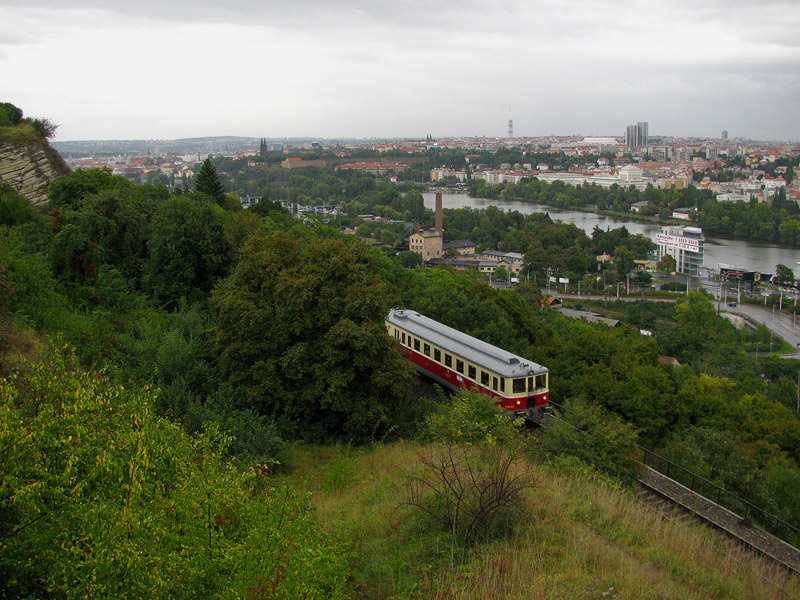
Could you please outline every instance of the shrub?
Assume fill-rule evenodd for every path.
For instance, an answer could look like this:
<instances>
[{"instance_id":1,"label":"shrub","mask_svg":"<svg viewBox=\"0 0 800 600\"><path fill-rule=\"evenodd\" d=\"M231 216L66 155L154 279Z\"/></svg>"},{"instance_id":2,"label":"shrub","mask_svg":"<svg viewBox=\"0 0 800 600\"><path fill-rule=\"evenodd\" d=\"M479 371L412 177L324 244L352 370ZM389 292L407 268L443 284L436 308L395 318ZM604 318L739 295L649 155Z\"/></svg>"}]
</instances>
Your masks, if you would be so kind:
<instances>
[{"instance_id":1,"label":"shrub","mask_svg":"<svg viewBox=\"0 0 800 600\"><path fill-rule=\"evenodd\" d=\"M55 353L42 363L29 365L24 381L0 380L0 589L2 597L124 598L347 598L347 554L312 523L309 508L289 489L275 486L258 469L238 470L223 458L228 439L212 426L202 435L190 437L178 426L153 414L151 392L145 389L134 390L111 384L102 374L74 370L68 355Z\"/></svg>"},{"instance_id":2,"label":"shrub","mask_svg":"<svg viewBox=\"0 0 800 600\"><path fill-rule=\"evenodd\" d=\"M23 111L14 105L8 102L0 103L0 126L11 125L17 125L22 122L23 115Z\"/></svg>"},{"instance_id":3,"label":"shrub","mask_svg":"<svg viewBox=\"0 0 800 600\"><path fill-rule=\"evenodd\" d=\"M637 434L632 425L623 423L621 419L599 407L593 407L576 400L569 402L569 410L562 412L543 429L541 448L545 455L556 456L573 456L608 474L615 476L626 482L636 481L638 464Z\"/></svg>"},{"instance_id":4,"label":"shrub","mask_svg":"<svg viewBox=\"0 0 800 600\"><path fill-rule=\"evenodd\" d=\"M496 406L493 400L486 395L467 391L462 391L438 411L428 416L425 421L422 434L424 439L436 442L455 442L467 444L479 443L509 445L516 445L520 440L518 436L518 428L523 424L522 420L512 421L503 409Z\"/></svg>"},{"instance_id":5,"label":"shrub","mask_svg":"<svg viewBox=\"0 0 800 600\"><path fill-rule=\"evenodd\" d=\"M468 545L480 540L505 536L511 532L522 505L522 491L531 485L528 474L518 469L520 460L517 452L486 444L469 445L450 441L439 445L431 444L421 450L419 456L421 467L418 471L405 473L405 505L417 511L427 521L451 535L453 543Z\"/></svg>"}]
</instances>

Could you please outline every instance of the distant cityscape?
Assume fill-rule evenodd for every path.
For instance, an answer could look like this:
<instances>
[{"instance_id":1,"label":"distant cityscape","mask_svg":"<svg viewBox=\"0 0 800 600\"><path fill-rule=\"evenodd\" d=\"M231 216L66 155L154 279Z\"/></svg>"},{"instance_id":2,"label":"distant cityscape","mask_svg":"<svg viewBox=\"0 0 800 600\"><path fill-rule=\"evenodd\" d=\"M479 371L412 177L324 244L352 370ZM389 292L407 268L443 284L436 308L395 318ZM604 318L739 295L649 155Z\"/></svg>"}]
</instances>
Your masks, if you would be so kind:
<instances>
[{"instance_id":1,"label":"distant cityscape","mask_svg":"<svg viewBox=\"0 0 800 600\"><path fill-rule=\"evenodd\" d=\"M264 156L286 155L280 165L287 169L321 166L360 170L371 175L388 175L401 179L410 165L402 157L428 156L439 149L465 152L465 165L461 168L432 168L427 184L463 182L470 178L484 179L488 184L517 183L532 176L547 182L560 181L571 185L594 184L604 187L618 185L643 190L650 186L662 189L681 189L691 185L717 193L720 201L746 201L752 197L766 202L782 187L788 198L800 203L800 188L786 176L788 167L776 167L771 177L761 167L780 159L796 157L800 152L800 144L729 138L727 130L717 138L650 136L648 121L627 126L624 136L461 137L404 139L353 139L214 137L173 140L105 140L58 142L52 143L72 168L107 168L136 182L151 183L160 175L160 182L170 187L186 185L194 176L198 164L208 156L222 156L237 159ZM553 155L554 161L506 163L495 169L482 164L475 152L496 152L501 150L515 150L524 154ZM350 161L369 152L370 160ZM728 177L713 177L723 170L727 171ZM574 161L564 168L565 157ZM562 168L554 170L552 162L561 164ZM593 163L586 163L589 156L597 158ZM697 173L711 174L698 179Z\"/></svg>"}]
</instances>

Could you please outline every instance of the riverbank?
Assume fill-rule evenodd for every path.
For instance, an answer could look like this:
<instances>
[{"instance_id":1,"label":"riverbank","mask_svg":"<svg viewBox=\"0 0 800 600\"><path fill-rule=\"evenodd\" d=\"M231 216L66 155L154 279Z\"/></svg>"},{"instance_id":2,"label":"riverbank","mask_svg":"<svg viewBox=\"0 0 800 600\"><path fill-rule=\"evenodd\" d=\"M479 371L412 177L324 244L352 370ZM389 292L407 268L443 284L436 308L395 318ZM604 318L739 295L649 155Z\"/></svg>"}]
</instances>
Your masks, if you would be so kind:
<instances>
[{"instance_id":1,"label":"riverbank","mask_svg":"<svg viewBox=\"0 0 800 600\"><path fill-rule=\"evenodd\" d=\"M582 229L590 236L596 226L605 231L625 226L632 235L641 234L653 240L664 225L693 225L692 221L669 220L632 213L606 210L601 213L589 207L571 208L566 209L522 200L497 199L472 197L464 193L452 193L443 195L443 208L448 209L468 208L475 209L485 209L492 205L504 211L518 211L524 215L546 212L555 220L573 224ZM783 264L795 269L798 258L796 249L785 248L774 244L749 241L706 237L704 264L715 270L719 263L732 264L763 273L775 273L777 264ZM433 209L435 205L435 194L423 193L426 208ZM445 219L445 236L447 236L447 224Z\"/></svg>"}]
</instances>

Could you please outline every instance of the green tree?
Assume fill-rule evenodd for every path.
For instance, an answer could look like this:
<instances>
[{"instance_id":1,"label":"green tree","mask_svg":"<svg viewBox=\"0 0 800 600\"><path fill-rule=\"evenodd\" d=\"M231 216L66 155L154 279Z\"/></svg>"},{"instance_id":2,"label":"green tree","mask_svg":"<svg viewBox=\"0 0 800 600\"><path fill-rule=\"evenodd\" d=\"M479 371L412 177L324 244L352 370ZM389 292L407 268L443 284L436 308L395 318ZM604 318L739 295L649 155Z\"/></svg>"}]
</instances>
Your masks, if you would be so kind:
<instances>
[{"instance_id":1,"label":"green tree","mask_svg":"<svg viewBox=\"0 0 800 600\"><path fill-rule=\"evenodd\" d=\"M68 208L79 208L86 197L107 188L114 187L130 188L132 184L123 177L112 175L109 169L77 169L71 173L50 183L49 209L63 211Z\"/></svg>"},{"instance_id":2,"label":"green tree","mask_svg":"<svg viewBox=\"0 0 800 600\"><path fill-rule=\"evenodd\" d=\"M154 216L149 248L150 254L144 268L143 286L156 300L168 307L174 307L182 297L192 302L200 299L208 293L217 281L229 271L233 258L233 250L224 228L224 213L221 208L207 201L200 201L184 196L176 196L160 205Z\"/></svg>"},{"instance_id":3,"label":"green tree","mask_svg":"<svg viewBox=\"0 0 800 600\"><path fill-rule=\"evenodd\" d=\"M415 252L407 251L401 251L399 255L400 260L404 267L409 268L413 268L422 264L422 257L419 253Z\"/></svg>"},{"instance_id":4,"label":"green tree","mask_svg":"<svg viewBox=\"0 0 800 600\"><path fill-rule=\"evenodd\" d=\"M665 254L662 258L658 263L657 268L659 271L671 273L676 271L677 265L675 258L669 254Z\"/></svg>"},{"instance_id":5,"label":"green tree","mask_svg":"<svg viewBox=\"0 0 800 600\"><path fill-rule=\"evenodd\" d=\"M219 205L223 205L225 201L225 190L219 179L219 176L216 169L209 158L206 158L199 169L195 179L195 191L208 195Z\"/></svg>"},{"instance_id":6,"label":"green tree","mask_svg":"<svg viewBox=\"0 0 800 600\"><path fill-rule=\"evenodd\" d=\"M388 290L378 277L378 256L355 238L335 235L323 228L306 239L285 233L255 233L245 245L235 271L214 292L212 304L218 319L215 341L220 376L242 405L262 413L286 418L302 425L306 436L331 435L360 440L404 421L408 403L410 367L396 350L383 322L389 306Z\"/></svg>"},{"instance_id":7,"label":"green tree","mask_svg":"<svg viewBox=\"0 0 800 600\"><path fill-rule=\"evenodd\" d=\"M494 276L498 281L507 281L509 274L507 268L503 266L499 266L495 271Z\"/></svg>"},{"instance_id":8,"label":"green tree","mask_svg":"<svg viewBox=\"0 0 800 600\"><path fill-rule=\"evenodd\" d=\"M625 247L623 246L617 248L613 258L616 276L620 280L624 280L627 275L634 267L634 256L632 252Z\"/></svg>"},{"instance_id":9,"label":"green tree","mask_svg":"<svg viewBox=\"0 0 800 600\"><path fill-rule=\"evenodd\" d=\"M794 274L792 269L782 264L778 264L776 267L776 278L779 284L787 284L791 285L794 281Z\"/></svg>"},{"instance_id":10,"label":"green tree","mask_svg":"<svg viewBox=\"0 0 800 600\"><path fill-rule=\"evenodd\" d=\"M25 222L33 218L33 211L29 202L7 184L0 182L0 225L14 225Z\"/></svg>"},{"instance_id":11,"label":"green tree","mask_svg":"<svg viewBox=\"0 0 800 600\"><path fill-rule=\"evenodd\" d=\"M536 283L528 281L523 281L514 287L514 291L518 294L531 306L535 309L541 308L542 304L542 294L540 288Z\"/></svg>"},{"instance_id":12,"label":"green tree","mask_svg":"<svg viewBox=\"0 0 800 600\"><path fill-rule=\"evenodd\" d=\"M573 399L568 405L568 409L559 414L560 418L543 429L542 450L548 455L573 456L627 482L635 482L637 470L637 437L635 429L631 424L625 423L618 417L600 408L591 406Z\"/></svg>"},{"instance_id":13,"label":"green tree","mask_svg":"<svg viewBox=\"0 0 800 600\"><path fill-rule=\"evenodd\" d=\"M23 110L8 102L0 103L0 126L9 125L16 125L22 122L23 116Z\"/></svg>"},{"instance_id":14,"label":"green tree","mask_svg":"<svg viewBox=\"0 0 800 600\"><path fill-rule=\"evenodd\" d=\"M97 268L102 259L102 249L84 232L77 225L68 224L53 238L49 255L54 274L64 282L80 284L91 283L97 275Z\"/></svg>"},{"instance_id":15,"label":"green tree","mask_svg":"<svg viewBox=\"0 0 800 600\"><path fill-rule=\"evenodd\" d=\"M652 282L652 276L650 272L644 270L636 271L634 276L634 280L636 284L641 286L648 285Z\"/></svg>"},{"instance_id":16,"label":"green tree","mask_svg":"<svg viewBox=\"0 0 800 600\"><path fill-rule=\"evenodd\" d=\"M687 295L677 300L675 306L675 310L676 318L681 325L687 329L693 330L702 335L714 326L717 317L712 300L705 294L695 290L690 290Z\"/></svg>"}]
</instances>

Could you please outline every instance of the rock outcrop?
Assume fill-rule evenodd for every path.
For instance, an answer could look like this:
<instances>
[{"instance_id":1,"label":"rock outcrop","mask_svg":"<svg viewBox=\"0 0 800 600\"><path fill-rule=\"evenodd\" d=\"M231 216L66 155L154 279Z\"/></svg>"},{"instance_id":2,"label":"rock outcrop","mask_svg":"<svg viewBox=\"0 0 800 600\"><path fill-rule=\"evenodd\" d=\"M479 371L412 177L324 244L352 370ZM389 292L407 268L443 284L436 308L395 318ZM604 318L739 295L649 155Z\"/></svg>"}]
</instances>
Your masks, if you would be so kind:
<instances>
[{"instance_id":1,"label":"rock outcrop","mask_svg":"<svg viewBox=\"0 0 800 600\"><path fill-rule=\"evenodd\" d=\"M21 145L9 142L0 141L0 180L9 185L35 206L43 205L48 200L48 188L51 182L67 173L69 169L57 152L44 142Z\"/></svg>"}]
</instances>

